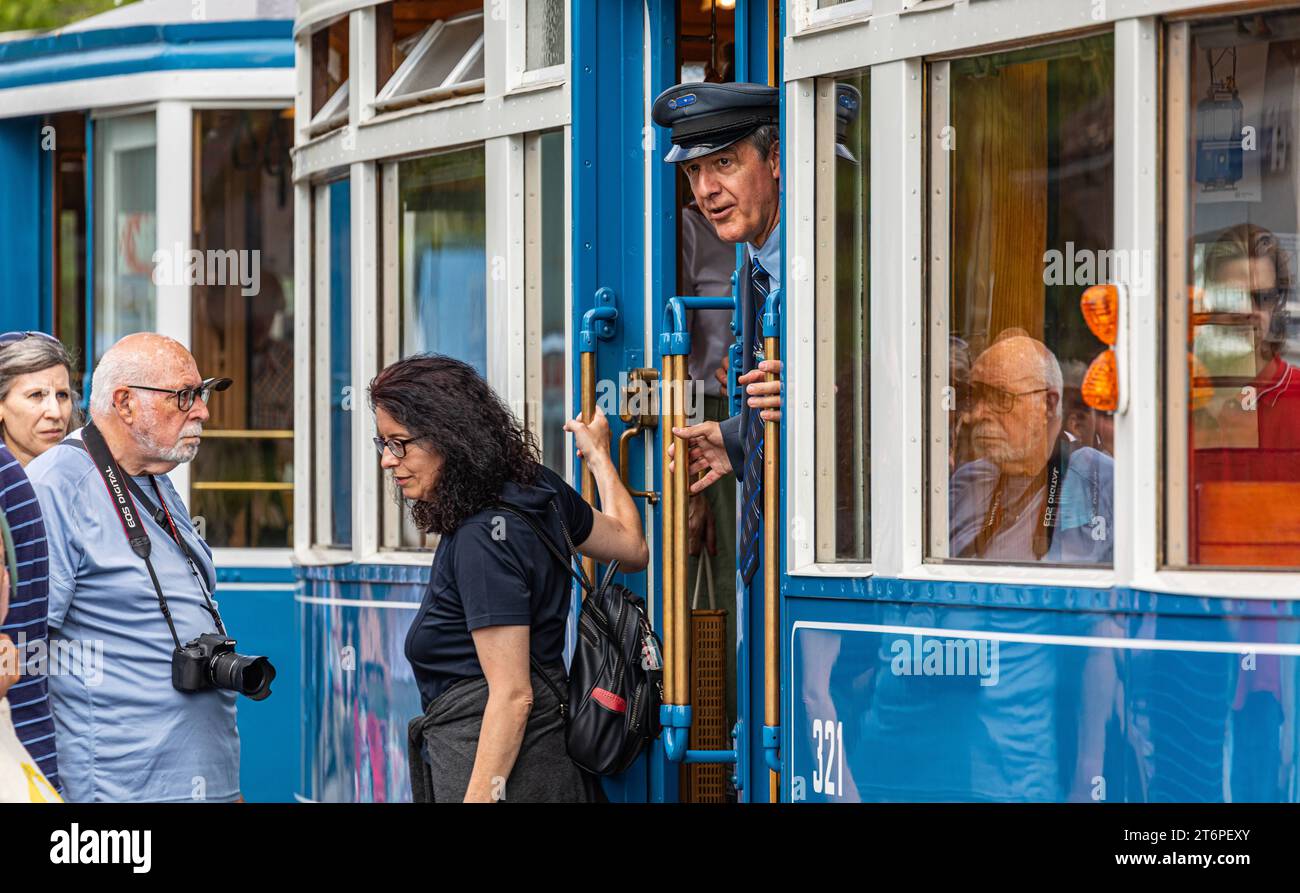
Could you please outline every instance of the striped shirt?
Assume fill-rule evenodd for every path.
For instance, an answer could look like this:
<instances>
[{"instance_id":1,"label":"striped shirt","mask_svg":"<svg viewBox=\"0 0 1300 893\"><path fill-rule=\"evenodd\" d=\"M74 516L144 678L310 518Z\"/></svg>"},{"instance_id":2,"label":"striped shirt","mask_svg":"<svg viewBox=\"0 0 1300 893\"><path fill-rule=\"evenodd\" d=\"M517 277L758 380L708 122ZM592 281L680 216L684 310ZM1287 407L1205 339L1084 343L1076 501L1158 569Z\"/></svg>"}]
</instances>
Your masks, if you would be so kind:
<instances>
[{"instance_id":1,"label":"striped shirt","mask_svg":"<svg viewBox=\"0 0 1300 893\"><path fill-rule=\"evenodd\" d=\"M4 445L0 442L0 504L12 532L19 578L11 587L9 611L1 630L18 646L20 658L44 654L48 638L47 618L48 564L46 532L36 495L21 465ZM54 730L46 675L24 676L7 693L17 737L52 785L62 791L58 772Z\"/></svg>"}]
</instances>

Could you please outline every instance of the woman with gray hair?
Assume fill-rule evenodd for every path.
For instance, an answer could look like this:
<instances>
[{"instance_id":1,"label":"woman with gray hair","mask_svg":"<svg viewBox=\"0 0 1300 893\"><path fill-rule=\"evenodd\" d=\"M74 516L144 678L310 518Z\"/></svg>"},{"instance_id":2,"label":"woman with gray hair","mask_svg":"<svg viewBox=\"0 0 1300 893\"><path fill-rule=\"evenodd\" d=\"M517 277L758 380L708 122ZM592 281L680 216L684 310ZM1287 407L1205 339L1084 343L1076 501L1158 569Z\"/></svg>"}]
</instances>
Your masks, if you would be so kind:
<instances>
[{"instance_id":1,"label":"woman with gray hair","mask_svg":"<svg viewBox=\"0 0 1300 893\"><path fill-rule=\"evenodd\" d=\"M76 405L78 397L72 385L74 374L72 358L59 340L42 332L10 332L0 336L0 439L24 467L34 458L60 442L79 420Z\"/></svg>"}]
</instances>

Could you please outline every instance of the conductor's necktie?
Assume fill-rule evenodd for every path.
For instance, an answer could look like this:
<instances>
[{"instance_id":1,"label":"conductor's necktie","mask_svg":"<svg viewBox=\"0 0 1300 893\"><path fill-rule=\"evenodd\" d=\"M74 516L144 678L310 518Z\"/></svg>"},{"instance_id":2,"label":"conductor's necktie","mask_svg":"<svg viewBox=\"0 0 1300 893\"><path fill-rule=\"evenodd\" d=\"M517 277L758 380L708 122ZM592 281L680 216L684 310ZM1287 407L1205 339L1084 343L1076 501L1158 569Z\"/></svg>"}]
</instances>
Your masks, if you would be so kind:
<instances>
[{"instance_id":1,"label":"conductor's necktie","mask_svg":"<svg viewBox=\"0 0 1300 893\"><path fill-rule=\"evenodd\" d=\"M755 575L759 562L759 536L763 505L764 445L764 423L759 409L750 408L744 435L745 460L742 487L741 563L740 568L743 580L747 586ZM762 355L763 346L762 325L762 314L770 289L770 277L758 261L753 259L751 276L754 316L751 328L750 349L756 359Z\"/></svg>"}]
</instances>

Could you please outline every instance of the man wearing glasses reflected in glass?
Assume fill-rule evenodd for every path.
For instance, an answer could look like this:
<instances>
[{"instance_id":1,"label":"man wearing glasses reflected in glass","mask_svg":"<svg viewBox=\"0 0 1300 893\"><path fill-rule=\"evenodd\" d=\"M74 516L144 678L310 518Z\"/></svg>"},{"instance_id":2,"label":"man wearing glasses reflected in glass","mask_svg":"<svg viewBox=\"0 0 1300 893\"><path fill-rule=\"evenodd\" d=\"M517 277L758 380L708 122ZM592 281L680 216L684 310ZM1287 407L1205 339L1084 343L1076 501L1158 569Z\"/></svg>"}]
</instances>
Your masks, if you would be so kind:
<instances>
[{"instance_id":1,"label":"man wearing glasses reflected in glass","mask_svg":"<svg viewBox=\"0 0 1300 893\"><path fill-rule=\"evenodd\" d=\"M1010 562L1049 562L1071 564L1110 564L1113 550L1113 459L1091 447L1074 444L1063 429L1063 382L1059 362L1043 343L1016 330L1008 330L977 358L971 368L964 422L973 458L956 469L949 488L952 557Z\"/></svg>"}]
</instances>

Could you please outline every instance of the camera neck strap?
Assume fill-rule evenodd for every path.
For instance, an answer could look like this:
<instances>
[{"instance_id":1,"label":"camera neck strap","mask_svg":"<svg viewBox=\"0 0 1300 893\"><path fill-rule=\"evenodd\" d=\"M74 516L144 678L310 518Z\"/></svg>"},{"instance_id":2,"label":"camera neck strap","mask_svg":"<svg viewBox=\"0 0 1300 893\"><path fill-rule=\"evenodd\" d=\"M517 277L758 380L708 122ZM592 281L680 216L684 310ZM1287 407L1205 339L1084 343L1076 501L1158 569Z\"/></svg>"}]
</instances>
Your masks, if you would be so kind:
<instances>
[{"instance_id":1,"label":"camera neck strap","mask_svg":"<svg viewBox=\"0 0 1300 893\"><path fill-rule=\"evenodd\" d=\"M69 438L63 442L86 449L107 489L110 498L132 551L143 560L158 598L159 606L177 648L182 647L168 603L151 560L152 543L137 506L137 501L153 514L155 519L173 537L199 583L206 607L223 636L225 631L219 615L209 596L192 551L176 527L156 481L150 478L162 509L153 506L135 480L121 470L103 436L92 422L83 428L81 441Z\"/></svg>"}]
</instances>

